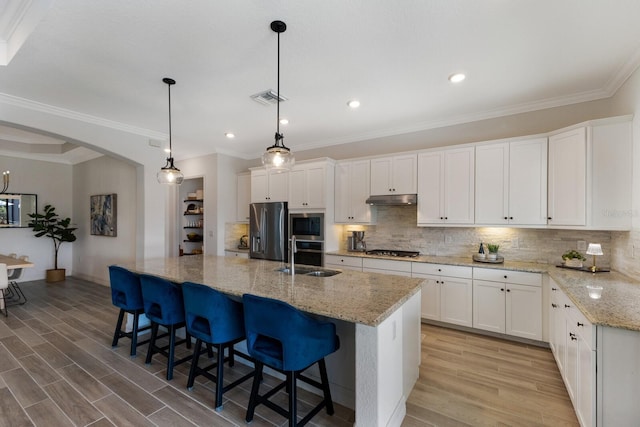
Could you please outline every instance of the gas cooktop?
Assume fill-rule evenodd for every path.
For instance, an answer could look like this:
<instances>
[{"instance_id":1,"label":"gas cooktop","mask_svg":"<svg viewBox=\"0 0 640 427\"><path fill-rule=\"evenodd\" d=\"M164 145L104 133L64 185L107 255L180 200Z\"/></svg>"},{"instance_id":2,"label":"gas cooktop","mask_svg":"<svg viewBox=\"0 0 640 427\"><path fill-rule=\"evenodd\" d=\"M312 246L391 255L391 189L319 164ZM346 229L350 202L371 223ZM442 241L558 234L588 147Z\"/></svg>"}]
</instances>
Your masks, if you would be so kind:
<instances>
[{"instance_id":1,"label":"gas cooktop","mask_svg":"<svg viewBox=\"0 0 640 427\"><path fill-rule=\"evenodd\" d=\"M417 257L420 253L417 251L408 251L394 250L378 249L373 250L369 250L365 252L368 255L391 256L394 257Z\"/></svg>"}]
</instances>

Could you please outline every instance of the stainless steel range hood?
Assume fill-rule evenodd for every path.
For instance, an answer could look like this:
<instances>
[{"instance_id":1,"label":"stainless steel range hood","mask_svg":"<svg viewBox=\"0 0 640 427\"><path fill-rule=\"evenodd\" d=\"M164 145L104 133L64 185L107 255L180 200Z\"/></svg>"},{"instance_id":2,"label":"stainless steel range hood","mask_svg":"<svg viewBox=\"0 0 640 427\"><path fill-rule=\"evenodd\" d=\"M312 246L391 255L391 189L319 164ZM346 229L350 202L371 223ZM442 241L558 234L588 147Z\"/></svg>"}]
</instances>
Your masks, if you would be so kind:
<instances>
[{"instance_id":1,"label":"stainless steel range hood","mask_svg":"<svg viewBox=\"0 0 640 427\"><path fill-rule=\"evenodd\" d=\"M375 206L392 206L411 205L415 205L417 202L417 194L397 194L395 195L380 195L370 196L366 201L367 204Z\"/></svg>"}]
</instances>

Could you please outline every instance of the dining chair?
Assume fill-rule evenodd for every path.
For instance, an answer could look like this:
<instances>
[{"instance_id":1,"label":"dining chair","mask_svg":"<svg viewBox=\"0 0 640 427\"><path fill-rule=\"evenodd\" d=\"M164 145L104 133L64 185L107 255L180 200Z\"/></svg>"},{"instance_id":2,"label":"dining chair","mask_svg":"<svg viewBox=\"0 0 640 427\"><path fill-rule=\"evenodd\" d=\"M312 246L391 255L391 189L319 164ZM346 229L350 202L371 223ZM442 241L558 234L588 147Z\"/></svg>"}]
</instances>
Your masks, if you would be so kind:
<instances>
[{"instance_id":1,"label":"dining chair","mask_svg":"<svg viewBox=\"0 0 640 427\"><path fill-rule=\"evenodd\" d=\"M0 292L1 296L2 304L0 304L0 310L4 308L4 313L5 317L8 317L7 301L5 297L9 283L8 276L7 265L3 263L0 266Z\"/></svg>"},{"instance_id":2,"label":"dining chair","mask_svg":"<svg viewBox=\"0 0 640 427\"><path fill-rule=\"evenodd\" d=\"M21 278L23 270L22 268L15 268L8 277L9 283L8 291L11 304L16 304L23 305L28 301L24 293L18 284L17 280ZM24 255L18 258L24 261L28 261L28 256ZM14 253L9 255L13 258L17 258L16 254Z\"/></svg>"},{"instance_id":3,"label":"dining chair","mask_svg":"<svg viewBox=\"0 0 640 427\"><path fill-rule=\"evenodd\" d=\"M110 283L113 305L120 309L112 341L112 347L116 347L120 338L125 337L131 339L130 355L135 358L138 346L148 343L149 339L138 341L138 333L151 329L151 325L139 328L140 319L140 315L144 313L144 308L140 281L139 275L120 266L113 265L109 266ZM122 331L124 317L127 313L133 315L133 323L131 332Z\"/></svg>"},{"instance_id":4,"label":"dining chair","mask_svg":"<svg viewBox=\"0 0 640 427\"><path fill-rule=\"evenodd\" d=\"M314 319L287 303L277 300L244 293L243 301L248 354L255 359L255 373L245 420L249 424L253 419L256 406L261 404L288 418L290 427L304 425L324 407L328 415L334 415L334 410L326 368L325 357L339 349L340 345L339 338L336 334L335 324ZM297 379L321 390L324 399L306 414L298 424L297 420ZM259 392L264 365L284 374L287 379L261 396ZM269 399L283 388L288 392L288 410ZM315 364L319 366L320 382L302 374L305 370Z\"/></svg>"},{"instance_id":5,"label":"dining chair","mask_svg":"<svg viewBox=\"0 0 640 427\"><path fill-rule=\"evenodd\" d=\"M145 315L151 322L151 335L145 363L150 365L155 352L167 357L167 364L166 379L170 381L173 377L174 366L193 360L191 354L178 360L175 355L176 346L185 343L187 348L191 350L191 337L186 329L183 296L179 285L163 278L146 274L139 274ZM165 327L169 333L169 341L167 345L161 346L157 343L159 326ZM176 330L185 327L185 339L176 339Z\"/></svg>"},{"instance_id":6,"label":"dining chair","mask_svg":"<svg viewBox=\"0 0 640 427\"><path fill-rule=\"evenodd\" d=\"M228 362L229 367L234 366L234 355L239 356L253 363L250 357L234 349L234 345L245 340L245 333L242 303L234 300L222 293L208 286L185 281L182 285L187 330L191 336L196 338L192 361L187 384L187 389L192 391L196 376L201 375L215 383L215 410L220 412L223 408L223 394L254 376L253 371L244 375L225 385L224 380L224 363ZM202 343L214 346L217 351L217 357L215 362L205 367L198 366ZM225 348L228 354L225 358Z\"/></svg>"}]
</instances>

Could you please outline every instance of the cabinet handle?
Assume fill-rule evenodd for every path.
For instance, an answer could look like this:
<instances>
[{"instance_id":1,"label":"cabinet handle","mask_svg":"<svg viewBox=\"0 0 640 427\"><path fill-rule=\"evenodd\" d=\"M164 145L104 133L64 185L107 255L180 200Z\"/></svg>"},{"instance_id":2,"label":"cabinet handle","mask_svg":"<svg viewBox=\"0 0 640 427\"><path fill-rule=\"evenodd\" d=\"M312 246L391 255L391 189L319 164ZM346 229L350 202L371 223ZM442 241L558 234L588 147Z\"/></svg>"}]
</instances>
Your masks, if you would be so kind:
<instances>
[{"instance_id":1,"label":"cabinet handle","mask_svg":"<svg viewBox=\"0 0 640 427\"><path fill-rule=\"evenodd\" d=\"M445 220L448 220L448 217L445 217Z\"/></svg>"},{"instance_id":2,"label":"cabinet handle","mask_svg":"<svg viewBox=\"0 0 640 427\"><path fill-rule=\"evenodd\" d=\"M565 308L569 308L572 306L565 304L564 305Z\"/></svg>"},{"instance_id":3,"label":"cabinet handle","mask_svg":"<svg viewBox=\"0 0 640 427\"><path fill-rule=\"evenodd\" d=\"M390 192L392 192L392 189L390 188L387 190Z\"/></svg>"},{"instance_id":4,"label":"cabinet handle","mask_svg":"<svg viewBox=\"0 0 640 427\"><path fill-rule=\"evenodd\" d=\"M442 220L445 218L441 217L439 218Z\"/></svg>"},{"instance_id":5,"label":"cabinet handle","mask_svg":"<svg viewBox=\"0 0 640 427\"><path fill-rule=\"evenodd\" d=\"M552 220L552 217L549 217L546 219L551 220Z\"/></svg>"},{"instance_id":6,"label":"cabinet handle","mask_svg":"<svg viewBox=\"0 0 640 427\"><path fill-rule=\"evenodd\" d=\"M439 268L438 271L439 272L443 271Z\"/></svg>"},{"instance_id":7,"label":"cabinet handle","mask_svg":"<svg viewBox=\"0 0 640 427\"><path fill-rule=\"evenodd\" d=\"M570 332L569 335L572 341L573 340L577 340L577 338L575 334Z\"/></svg>"},{"instance_id":8,"label":"cabinet handle","mask_svg":"<svg viewBox=\"0 0 640 427\"><path fill-rule=\"evenodd\" d=\"M510 220L513 220L513 217L509 217Z\"/></svg>"},{"instance_id":9,"label":"cabinet handle","mask_svg":"<svg viewBox=\"0 0 640 427\"><path fill-rule=\"evenodd\" d=\"M503 279L507 279L507 275L502 276L505 278Z\"/></svg>"},{"instance_id":10,"label":"cabinet handle","mask_svg":"<svg viewBox=\"0 0 640 427\"><path fill-rule=\"evenodd\" d=\"M505 288L500 288L500 292L501 290L503 293L504 289Z\"/></svg>"},{"instance_id":11,"label":"cabinet handle","mask_svg":"<svg viewBox=\"0 0 640 427\"><path fill-rule=\"evenodd\" d=\"M507 220L509 218L505 216L504 219L505 220Z\"/></svg>"},{"instance_id":12,"label":"cabinet handle","mask_svg":"<svg viewBox=\"0 0 640 427\"><path fill-rule=\"evenodd\" d=\"M507 292L510 292L512 290L508 289L507 288Z\"/></svg>"},{"instance_id":13,"label":"cabinet handle","mask_svg":"<svg viewBox=\"0 0 640 427\"><path fill-rule=\"evenodd\" d=\"M557 288L551 288L552 291L557 291Z\"/></svg>"},{"instance_id":14,"label":"cabinet handle","mask_svg":"<svg viewBox=\"0 0 640 427\"><path fill-rule=\"evenodd\" d=\"M579 322L577 322L577 326L580 327L584 327L584 324Z\"/></svg>"},{"instance_id":15,"label":"cabinet handle","mask_svg":"<svg viewBox=\"0 0 640 427\"><path fill-rule=\"evenodd\" d=\"M551 304L552 308L557 308L558 306L554 303Z\"/></svg>"}]
</instances>

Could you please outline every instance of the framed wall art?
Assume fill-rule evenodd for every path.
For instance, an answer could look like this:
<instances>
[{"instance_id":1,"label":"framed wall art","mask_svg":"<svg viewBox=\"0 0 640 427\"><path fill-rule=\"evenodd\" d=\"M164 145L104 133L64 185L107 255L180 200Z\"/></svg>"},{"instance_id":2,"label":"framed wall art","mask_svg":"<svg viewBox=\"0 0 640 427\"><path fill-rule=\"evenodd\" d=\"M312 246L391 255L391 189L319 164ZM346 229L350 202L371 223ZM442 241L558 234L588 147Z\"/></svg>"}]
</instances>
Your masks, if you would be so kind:
<instances>
[{"instance_id":1,"label":"framed wall art","mask_svg":"<svg viewBox=\"0 0 640 427\"><path fill-rule=\"evenodd\" d=\"M104 195L96 195L90 196L90 201L91 235L115 237L117 236L117 194L108 194Z\"/></svg>"}]
</instances>

